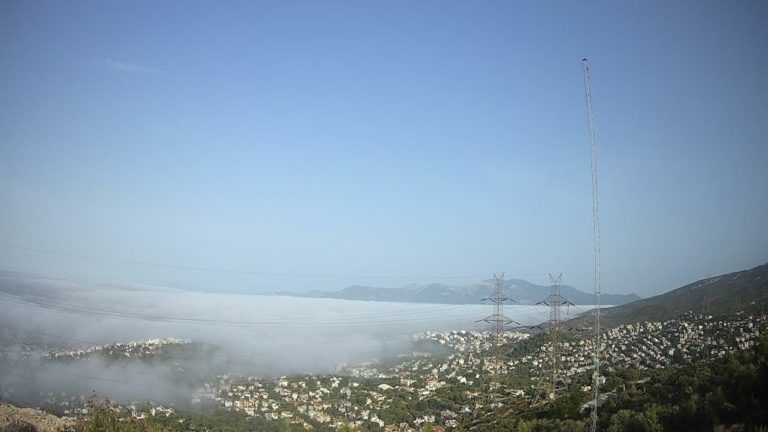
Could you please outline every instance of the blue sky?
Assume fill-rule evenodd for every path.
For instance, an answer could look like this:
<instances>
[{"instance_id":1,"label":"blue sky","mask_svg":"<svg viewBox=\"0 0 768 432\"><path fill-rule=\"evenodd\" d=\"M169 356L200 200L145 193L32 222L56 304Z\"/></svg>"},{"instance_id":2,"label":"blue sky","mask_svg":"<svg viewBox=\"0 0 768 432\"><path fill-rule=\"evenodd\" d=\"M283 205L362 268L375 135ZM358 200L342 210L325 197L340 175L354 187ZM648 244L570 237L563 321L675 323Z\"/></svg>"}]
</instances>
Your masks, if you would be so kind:
<instances>
[{"instance_id":1,"label":"blue sky","mask_svg":"<svg viewBox=\"0 0 768 432\"><path fill-rule=\"evenodd\" d=\"M751 267L768 261L768 79L768 3L763 1L717 2L126 2L3 2L0 8L0 210L0 268L93 280L104 279L220 290L262 291L341 288L352 283L393 287L414 282L471 283L499 272L545 284L547 272L564 272L563 282L588 291L592 289L591 191L581 58L590 57L599 155L605 292L653 295L706 276ZM181 266L245 270L253 274L156 267L73 257L66 254ZM32 252L7 245L60 253Z\"/></svg>"}]
</instances>

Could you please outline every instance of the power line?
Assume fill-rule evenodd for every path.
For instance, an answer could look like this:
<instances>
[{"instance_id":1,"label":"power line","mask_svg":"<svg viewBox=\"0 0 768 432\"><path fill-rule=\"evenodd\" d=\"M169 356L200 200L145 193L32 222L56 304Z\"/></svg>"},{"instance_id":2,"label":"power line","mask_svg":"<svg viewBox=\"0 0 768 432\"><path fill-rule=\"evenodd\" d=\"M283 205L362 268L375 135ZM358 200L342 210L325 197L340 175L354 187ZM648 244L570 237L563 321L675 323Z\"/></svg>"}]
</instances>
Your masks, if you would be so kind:
<instances>
[{"instance_id":1,"label":"power line","mask_svg":"<svg viewBox=\"0 0 768 432\"><path fill-rule=\"evenodd\" d=\"M124 312L87 308L58 302L42 301L32 302L13 297L4 293L0 293L0 299L5 298L5 303L18 305L39 307L47 309L84 315L111 318L133 318L148 321L165 321L175 323L206 324L265 325L280 325L297 321L302 324L316 325L331 324L342 324L346 323L357 324L385 322L390 321L374 320L346 320L333 317L328 319L306 318L298 318L274 319L259 321L244 321L187 317L164 315L150 315L133 312ZM462 304L431 309L415 309L407 311L393 311L370 314L377 319L397 318L402 315L411 315L415 312L440 311L461 308ZM432 318L420 318L405 321L428 321ZM356 314L355 318L365 316Z\"/></svg>"},{"instance_id":2,"label":"power line","mask_svg":"<svg viewBox=\"0 0 768 432\"><path fill-rule=\"evenodd\" d=\"M397 340L404 341L404 338L412 336L419 332L409 331L396 333L387 332L386 336L378 335L369 335L362 337L348 337L338 340L319 340L313 334L313 340L302 341L302 345L319 346L323 346L337 344L344 344L352 342L363 342L367 341L382 342L386 343ZM106 347L120 343L115 341L103 342L98 342L72 338L55 334L28 329L24 327L4 322L2 326L15 328L18 333L25 333L43 336L47 338L73 342L98 347ZM239 356L228 355L229 358L235 358ZM254 357L254 355L248 355L246 358Z\"/></svg>"},{"instance_id":3,"label":"power line","mask_svg":"<svg viewBox=\"0 0 768 432\"><path fill-rule=\"evenodd\" d=\"M66 374L60 373L60 375L64 375L76 378L98 381L114 382L141 387L161 389L168 389L167 385L138 382L127 380L118 380L95 377L76 374ZM53 387L59 387L59 381L55 382L36 378L11 372L7 371L0 371L0 376L11 376L25 380ZM194 404L190 401L166 400L164 397L152 402L153 403L176 405L191 405Z\"/></svg>"},{"instance_id":4,"label":"power line","mask_svg":"<svg viewBox=\"0 0 768 432\"><path fill-rule=\"evenodd\" d=\"M214 325L244 327L277 326L302 327L316 327L320 326L331 327L347 326L352 325L367 327L394 327L400 324L405 324L443 322L454 322L460 320L461 315L454 314L449 318L437 319L429 317L425 318L401 318L394 320L385 318L374 320L342 320L335 318L327 320L299 321L293 318L255 321L215 319L142 314L134 312L123 312L94 309L67 304L47 301L29 302L16 298L0 292L0 303L21 306L31 306L61 312L84 316L103 318L119 319L131 321L141 321L180 324ZM472 312L467 312L465 316L470 316Z\"/></svg>"},{"instance_id":5,"label":"power line","mask_svg":"<svg viewBox=\"0 0 768 432\"><path fill-rule=\"evenodd\" d=\"M427 307L416 306L424 303L411 303L412 307L407 307L402 310L393 310L360 314L352 314L344 313L345 318L389 317L406 316L410 316L416 313L422 314L425 313L440 312L448 310L465 308L466 304L444 304L438 305L430 303L426 303ZM20 300L22 298L0 291L0 298L6 297L6 299ZM75 308L81 306L76 306L63 303L58 303L58 305ZM38 305L42 306L42 304L36 302L26 301L31 305ZM303 320L301 318L294 318L289 321ZM306 297L309 301L313 297ZM336 300L330 298L326 300ZM221 293L227 295L230 293ZM44 302L47 304L51 302Z\"/></svg>"},{"instance_id":6,"label":"power line","mask_svg":"<svg viewBox=\"0 0 768 432\"><path fill-rule=\"evenodd\" d=\"M33 330L28 329L21 326L16 325L9 323L3 322L3 327L9 327L16 328L18 332L28 333L55 339L63 340L71 342L75 342L86 345L103 345L107 342L98 342L74 338Z\"/></svg>"},{"instance_id":7,"label":"power line","mask_svg":"<svg viewBox=\"0 0 768 432\"><path fill-rule=\"evenodd\" d=\"M277 358L284 358L286 355L279 352L267 352L263 351L253 352L239 352L225 349L221 351L213 354L223 360L227 360L231 361L236 360L241 362L246 361L273 361ZM350 357L359 356L389 358L403 354L408 354L408 350L402 349L398 351L381 346L379 347L370 347L362 348L344 349L340 352L345 356ZM348 339L335 341L311 342L302 345L316 346L352 343L369 339L357 338L359 339ZM403 338L395 336L382 339L376 341L387 341ZM99 378L61 373L61 375L68 375L83 378ZM107 344L105 345L96 345L97 348L107 348L114 344ZM85 360L91 357L89 355L73 359ZM388 354L386 351L392 351Z\"/></svg>"},{"instance_id":8,"label":"power line","mask_svg":"<svg viewBox=\"0 0 768 432\"><path fill-rule=\"evenodd\" d=\"M435 279L439 280L460 279L476 279L484 276L483 274L443 276L437 275L408 275L404 276L380 275L355 275L308 273L274 272L251 270L208 267L183 265L132 260L127 260L57 251L45 249L35 248L6 243L0 243L0 247L35 253L86 260L97 261L128 265L205 272L238 274L251 275L285 277L308 278L353 279L370 279L393 280L418 279Z\"/></svg>"}]
</instances>

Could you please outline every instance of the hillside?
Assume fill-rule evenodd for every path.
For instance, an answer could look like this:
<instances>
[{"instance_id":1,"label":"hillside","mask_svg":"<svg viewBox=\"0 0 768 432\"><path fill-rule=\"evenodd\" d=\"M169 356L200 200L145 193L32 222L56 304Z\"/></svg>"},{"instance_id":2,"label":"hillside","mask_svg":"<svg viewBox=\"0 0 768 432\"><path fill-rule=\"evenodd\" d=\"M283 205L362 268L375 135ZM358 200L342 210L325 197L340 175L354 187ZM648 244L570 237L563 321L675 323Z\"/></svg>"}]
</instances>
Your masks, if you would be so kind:
<instances>
[{"instance_id":1,"label":"hillside","mask_svg":"<svg viewBox=\"0 0 768 432\"><path fill-rule=\"evenodd\" d=\"M486 281L482 283L460 286L454 286L442 284L413 284L398 288L386 288L362 286L351 286L341 290L332 292L314 291L307 293L282 293L283 295L307 297L367 301L452 304L478 304L491 294L491 281ZM504 281L504 293L517 304L526 305L531 305L541 301L549 295L550 287L537 285L521 279L512 279ZM582 305L594 305L594 295L586 293L573 287L564 285L561 289L561 294L575 304ZM603 304L620 305L639 299L638 295L603 294Z\"/></svg>"},{"instance_id":2,"label":"hillside","mask_svg":"<svg viewBox=\"0 0 768 432\"><path fill-rule=\"evenodd\" d=\"M601 326L608 328L622 324L646 321L656 321L672 319L690 311L712 315L729 314L744 310L764 310L768 299L768 263L754 268L700 280L660 295L601 310ZM589 327L592 321L592 312L570 321L574 326Z\"/></svg>"},{"instance_id":3,"label":"hillside","mask_svg":"<svg viewBox=\"0 0 768 432\"><path fill-rule=\"evenodd\" d=\"M34 428L41 432L54 432L74 425L74 421L67 419L63 419L56 416L34 408L22 408L0 402L0 430L21 430L20 425L28 424L34 426Z\"/></svg>"}]
</instances>

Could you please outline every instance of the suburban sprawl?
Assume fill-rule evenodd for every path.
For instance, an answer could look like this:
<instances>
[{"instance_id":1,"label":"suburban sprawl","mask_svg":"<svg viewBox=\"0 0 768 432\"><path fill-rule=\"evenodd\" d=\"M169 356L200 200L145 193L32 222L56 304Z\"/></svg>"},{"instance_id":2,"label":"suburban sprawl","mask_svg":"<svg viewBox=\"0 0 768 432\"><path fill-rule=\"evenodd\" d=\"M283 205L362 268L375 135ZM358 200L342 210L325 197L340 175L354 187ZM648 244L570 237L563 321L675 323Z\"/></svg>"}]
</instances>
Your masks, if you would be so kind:
<instances>
[{"instance_id":1,"label":"suburban sprawl","mask_svg":"<svg viewBox=\"0 0 768 432\"><path fill-rule=\"evenodd\" d=\"M111 402L109 406L124 420L163 416L184 425L186 412L197 407L227 411L256 419L265 424L288 424L292 429L318 430L347 428L394 431L460 429L481 412L522 404L529 405L558 396L546 394L547 385L551 385L552 347L549 328L505 330L502 341L493 340L490 332L460 330L423 332L412 335L411 341L420 346L437 348L403 353L394 361L380 362L375 359L363 364L342 366L334 374L271 377L221 374L201 382L187 403L166 403L150 401ZM721 358L739 350L749 349L766 333L766 315L739 313L727 318L688 313L677 319L623 324L605 331L601 338L602 370L606 375L621 369L649 370L688 364L695 361ZM589 376L593 367L594 341L588 330L562 328L558 330L557 360L560 374L554 388L578 384L578 390L586 395L591 391ZM178 339L157 339L79 349L46 352L40 357L49 362L68 362L100 355L115 360L155 358L170 348L187 352L191 342ZM89 415L89 395L58 393L41 394L39 406L63 416L76 418ZM12 400L17 389L3 387L3 399ZM611 398L611 390L601 395L601 403ZM497 382L505 383L502 390Z\"/></svg>"}]
</instances>

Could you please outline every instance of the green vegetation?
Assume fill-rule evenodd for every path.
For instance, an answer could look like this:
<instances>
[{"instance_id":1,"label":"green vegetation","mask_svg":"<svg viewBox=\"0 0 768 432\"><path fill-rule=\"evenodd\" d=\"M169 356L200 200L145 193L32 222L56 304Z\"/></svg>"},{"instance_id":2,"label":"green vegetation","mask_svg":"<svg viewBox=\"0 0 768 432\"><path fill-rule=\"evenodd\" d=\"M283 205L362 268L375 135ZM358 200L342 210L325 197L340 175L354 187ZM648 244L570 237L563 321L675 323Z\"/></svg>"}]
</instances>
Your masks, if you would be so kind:
<instances>
[{"instance_id":1,"label":"green vegetation","mask_svg":"<svg viewBox=\"0 0 768 432\"><path fill-rule=\"evenodd\" d=\"M181 415L149 417L140 419L123 417L108 401L100 401L93 398L89 404L92 413L87 420L79 421L72 432L184 432L192 430L199 431L222 432L251 431L278 432L305 431L303 427L291 424L286 420L268 421L248 416L242 413L226 411L218 411L204 414L198 413L185 413Z\"/></svg>"},{"instance_id":2,"label":"green vegetation","mask_svg":"<svg viewBox=\"0 0 768 432\"><path fill-rule=\"evenodd\" d=\"M768 338L764 338L754 349L737 353L725 359L709 362L699 362L689 366L654 371L649 382L643 385L629 385L617 390L617 396L609 400L603 410L612 417L601 415L601 425L606 429L611 426L616 430L656 430L652 429L616 429L615 424L633 423L661 424L664 430L709 430L728 425L741 425L747 430L753 430L760 426L768 425Z\"/></svg>"},{"instance_id":3,"label":"green vegetation","mask_svg":"<svg viewBox=\"0 0 768 432\"><path fill-rule=\"evenodd\" d=\"M645 432L665 431L752 431L765 430L768 425L768 338L763 338L755 347L724 358L712 361L700 361L690 365L643 371L624 369L608 373L606 383L602 390L611 394L607 401L599 410L598 430ZM583 431L589 423L590 410L579 412L582 403L589 399L590 395L580 391L579 386L588 382L588 376L584 376L571 385L567 394L540 408L516 409L496 413L475 419L474 423L481 430L536 431ZM465 428L474 425L469 419L465 419Z\"/></svg>"},{"instance_id":4,"label":"green vegetation","mask_svg":"<svg viewBox=\"0 0 768 432\"><path fill-rule=\"evenodd\" d=\"M4 426L0 426L0 432L38 432L38 429L32 424L28 422L21 420L16 419Z\"/></svg>"},{"instance_id":5,"label":"green vegetation","mask_svg":"<svg viewBox=\"0 0 768 432\"><path fill-rule=\"evenodd\" d=\"M768 337L764 337L752 347L714 360L697 358L692 362L676 363L664 369L606 369L606 381L600 390L608 396L599 411L599 431L763 431L768 425ZM502 378L479 378L479 388L489 390L489 397L480 401L486 407L473 415L458 414L459 430L496 431L585 431L590 424L590 408L581 408L592 398L588 387L591 380L588 372L575 377L555 400L533 403L531 398L515 396L508 392L520 379L513 374ZM329 423L318 423L302 415L276 420L250 416L242 412L216 409L151 416L152 407L148 405L136 413L93 397L88 404L90 415L75 425L74 432L158 432L204 431L217 432L252 431L303 431L306 424L316 431L335 430ZM416 418L427 413L433 413L435 425L442 425L463 407L475 405L467 393L467 388L451 377L445 385L421 400L403 389L388 390L389 403L379 412L379 417L388 424L413 423ZM366 380L358 386L352 386L351 394L344 398L357 407L366 404L364 390L374 389L381 384L396 384L392 378ZM366 431L382 430L377 424L369 423L357 428L346 427L347 430ZM317 388L322 382L306 378L308 388ZM344 388L351 383L345 376L340 382ZM343 417L345 412L332 412L334 417ZM504 402L489 408L491 400ZM518 349L534 349L527 344L522 344ZM425 423L421 428L426 431L434 427ZM326 402L333 403L335 399L330 396ZM19 423L17 432L25 430Z\"/></svg>"},{"instance_id":6,"label":"green vegetation","mask_svg":"<svg viewBox=\"0 0 768 432\"><path fill-rule=\"evenodd\" d=\"M129 419L122 422L117 413L109 403L100 401L93 397L88 404L91 412L90 419L79 422L75 427L75 432L161 432L170 430L155 421L155 419Z\"/></svg>"}]
</instances>

